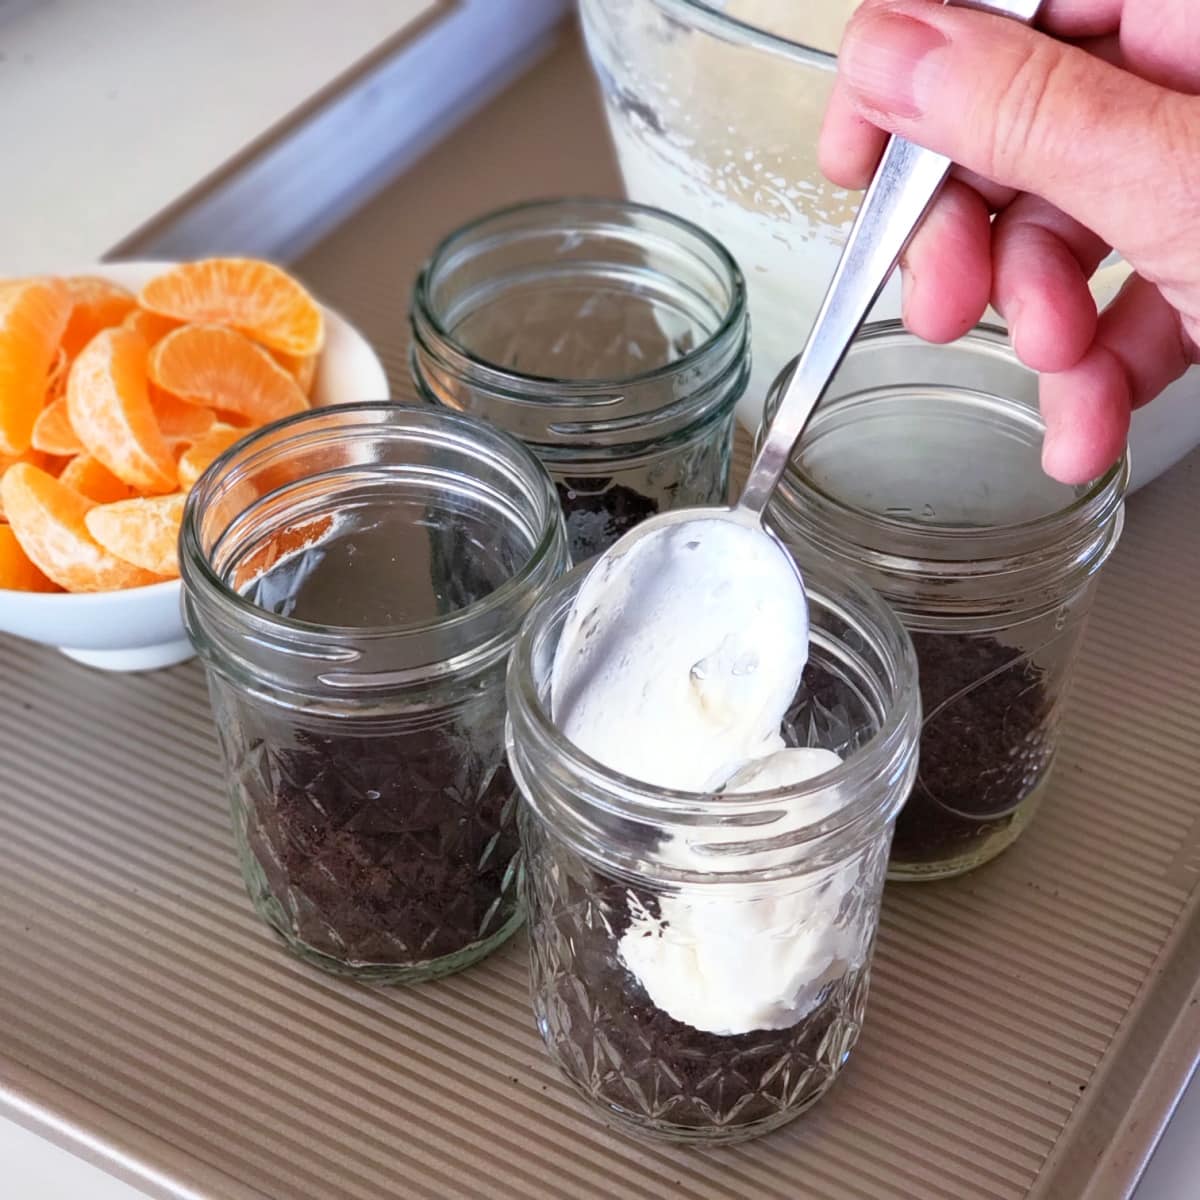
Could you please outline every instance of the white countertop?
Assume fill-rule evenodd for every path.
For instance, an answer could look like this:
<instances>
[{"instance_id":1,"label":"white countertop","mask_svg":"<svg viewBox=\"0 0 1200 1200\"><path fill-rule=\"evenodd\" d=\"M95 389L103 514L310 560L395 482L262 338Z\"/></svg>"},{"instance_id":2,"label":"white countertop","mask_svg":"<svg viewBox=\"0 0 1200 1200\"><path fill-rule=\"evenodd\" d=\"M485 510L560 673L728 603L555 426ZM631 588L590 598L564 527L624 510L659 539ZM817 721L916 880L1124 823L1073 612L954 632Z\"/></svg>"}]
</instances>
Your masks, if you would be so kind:
<instances>
[{"instance_id":1,"label":"white countertop","mask_svg":"<svg viewBox=\"0 0 1200 1200\"><path fill-rule=\"evenodd\" d=\"M200 0L168 4L155 0L0 0L0 143L5 149L0 193L0 274L51 270L96 259L310 101L313 96L437 6L438 0L357 0L333 5L324 0Z\"/></svg>"}]
</instances>

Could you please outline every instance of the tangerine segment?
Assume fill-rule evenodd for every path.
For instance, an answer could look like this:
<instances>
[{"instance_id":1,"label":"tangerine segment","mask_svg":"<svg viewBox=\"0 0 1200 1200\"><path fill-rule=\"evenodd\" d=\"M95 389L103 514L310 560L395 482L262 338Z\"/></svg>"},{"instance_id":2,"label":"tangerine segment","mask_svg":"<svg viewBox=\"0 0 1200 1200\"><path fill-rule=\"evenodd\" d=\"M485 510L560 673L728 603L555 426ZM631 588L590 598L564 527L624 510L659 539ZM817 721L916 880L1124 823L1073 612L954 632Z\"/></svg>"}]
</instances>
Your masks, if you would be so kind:
<instances>
[{"instance_id":1,"label":"tangerine segment","mask_svg":"<svg viewBox=\"0 0 1200 1200\"><path fill-rule=\"evenodd\" d=\"M11 529L24 552L40 570L54 582L70 591L88 592L114 590L157 582L156 576L111 554L96 543L86 528L85 518L93 503L38 468L26 463L19 463L9 468L0 482L0 492Z\"/></svg>"},{"instance_id":2,"label":"tangerine segment","mask_svg":"<svg viewBox=\"0 0 1200 1200\"><path fill-rule=\"evenodd\" d=\"M101 331L88 343L71 367L67 391L69 419L85 449L122 480L143 493L164 493L176 490L178 484L174 460L151 406L146 371L148 348L142 336L121 326Z\"/></svg>"},{"instance_id":3,"label":"tangerine segment","mask_svg":"<svg viewBox=\"0 0 1200 1200\"><path fill-rule=\"evenodd\" d=\"M178 472L180 485L185 489L191 488L212 462L247 432L243 429L220 424L213 427L211 431L184 451L178 462Z\"/></svg>"},{"instance_id":4,"label":"tangerine segment","mask_svg":"<svg viewBox=\"0 0 1200 1200\"><path fill-rule=\"evenodd\" d=\"M279 351L273 351L273 358L291 375L306 397L311 397L316 375L316 370L319 356L315 354L303 356L290 355Z\"/></svg>"},{"instance_id":5,"label":"tangerine segment","mask_svg":"<svg viewBox=\"0 0 1200 1200\"><path fill-rule=\"evenodd\" d=\"M70 456L79 454L83 448L71 424L67 409L66 394L55 397L38 415L33 429L32 442L34 449L56 456Z\"/></svg>"},{"instance_id":6,"label":"tangerine segment","mask_svg":"<svg viewBox=\"0 0 1200 1200\"><path fill-rule=\"evenodd\" d=\"M95 503L106 504L130 498L135 494L134 490L114 475L96 459L85 453L72 458L58 476L60 482Z\"/></svg>"},{"instance_id":7,"label":"tangerine segment","mask_svg":"<svg viewBox=\"0 0 1200 1200\"><path fill-rule=\"evenodd\" d=\"M185 500L183 492L172 495L129 499L95 507L86 513L85 520L88 531L105 550L155 575L174 576L179 574L177 547Z\"/></svg>"},{"instance_id":8,"label":"tangerine segment","mask_svg":"<svg viewBox=\"0 0 1200 1200\"><path fill-rule=\"evenodd\" d=\"M0 589L40 592L55 592L61 590L35 566L22 549L9 525L0 524Z\"/></svg>"},{"instance_id":9,"label":"tangerine segment","mask_svg":"<svg viewBox=\"0 0 1200 1200\"><path fill-rule=\"evenodd\" d=\"M219 325L188 325L168 335L150 352L149 371L153 384L189 403L220 409L257 423L264 423L307 409L307 399L293 378L265 351L235 331Z\"/></svg>"},{"instance_id":10,"label":"tangerine segment","mask_svg":"<svg viewBox=\"0 0 1200 1200\"><path fill-rule=\"evenodd\" d=\"M142 335L150 346L154 345L169 333L180 327L180 322L140 308L135 308L127 314L122 323L124 327Z\"/></svg>"},{"instance_id":11,"label":"tangerine segment","mask_svg":"<svg viewBox=\"0 0 1200 1200\"><path fill-rule=\"evenodd\" d=\"M60 345L56 352L54 359L47 377L47 397L53 399L65 393L65 389L70 361L66 353Z\"/></svg>"},{"instance_id":12,"label":"tangerine segment","mask_svg":"<svg viewBox=\"0 0 1200 1200\"><path fill-rule=\"evenodd\" d=\"M56 358L58 345L71 311L71 297L66 285L56 279L34 279L10 284L0 290L0 454L21 455L30 448L34 424L45 403L49 375Z\"/></svg>"},{"instance_id":13,"label":"tangerine segment","mask_svg":"<svg viewBox=\"0 0 1200 1200\"><path fill-rule=\"evenodd\" d=\"M68 277L65 281L73 300L73 308L60 344L69 358L74 358L97 332L120 323L136 308L136 299L128 290L106 279L92 276Z\"/></svg>"},{"instance_id":14,"label":"tangerine segment","mask_svg":"<svg viewBox=\"0 0 1200 1200\"><path fill-rule=\"evenodd\" d=\"M46 467L46 456L32 448L23 455L11 456L0 454L0 483L8 468L18 462L28 462L36 466ZM0 496L0 522L5 520L2 498ZM0 288L5 286L0 282Z\"/></svg>"},{"instance_id":15,"label":"tangerine segment","mask_svg":"<svg viewBox=\"0 0 1200 1200\"><path fill-rule=\"evenodd\" d=\"M217 420L215 413L210 409L186 402L152 385L151 390L151 402L161 434L168 443L177 447L179 443L192 443L210 431Z\"/></svg>"},{"instance_id":16,"label":"tangerine segment","mask_svg":"<svg viewBox=\"0 0 1200 1200\"><path fill-rule=\"evenodd\" d=\"M318 354L324 343L324 322L321 308L298 282L277 266L257 260L217 258L182 264L149 281L141 290L139 303L148 310L184 322L215 323L230 326L274 350L297 356Z\"/></svg>"}]
</instances>

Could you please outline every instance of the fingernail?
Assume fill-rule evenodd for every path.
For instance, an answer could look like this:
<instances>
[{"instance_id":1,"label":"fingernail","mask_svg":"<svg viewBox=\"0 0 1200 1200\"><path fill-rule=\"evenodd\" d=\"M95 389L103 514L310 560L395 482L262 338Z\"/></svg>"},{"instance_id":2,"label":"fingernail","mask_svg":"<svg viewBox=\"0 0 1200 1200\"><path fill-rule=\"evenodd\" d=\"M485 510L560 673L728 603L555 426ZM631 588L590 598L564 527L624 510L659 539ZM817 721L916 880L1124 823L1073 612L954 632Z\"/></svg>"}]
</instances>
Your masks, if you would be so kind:
<instances>
[{"instance_id":1,"label":"fingernail","mask_svg":"<svg viewBox=\"0 0 1200 1200\"><path fill-rule=\"evenodd\" d=\"M948 45L948 40L939 30L915 18L897 13L877 12L859 20L850 30L839 55L839 72L864 104L877 111L908 119L920 118L925 110L924 97L930 95L933 81L930 77L931 60L936 62L936 52Z\"/></svg>"}]
</instances>

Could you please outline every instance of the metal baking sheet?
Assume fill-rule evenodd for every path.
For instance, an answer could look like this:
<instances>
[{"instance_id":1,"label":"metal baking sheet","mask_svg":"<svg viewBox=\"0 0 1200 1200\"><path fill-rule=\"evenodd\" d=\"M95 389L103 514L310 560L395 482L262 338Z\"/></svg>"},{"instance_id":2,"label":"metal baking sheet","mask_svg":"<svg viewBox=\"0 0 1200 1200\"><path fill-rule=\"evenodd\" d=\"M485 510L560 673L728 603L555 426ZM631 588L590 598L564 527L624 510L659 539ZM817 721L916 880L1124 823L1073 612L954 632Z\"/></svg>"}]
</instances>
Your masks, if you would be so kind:
<instances>
[{"instance_id":1,"label":"metal baking sheet","mask_svg":"<svg viewBox=\"0 0 1200 1200\"><path fill-rule=\"evenodd\" d=\"M287 957L249 908L234 858L201 673L195 663L140 677L96 674L46 649L0 637L0 1111L158 1196L191 1200L377 1200L381 1197L755 1200L1013 1200L1127 1196L1195 1063L1200 1043L1200 522L1200 455L1194 455L1131 501L1125 538L1107 570L1086 639L1051 797L1024 839L997 862L959 881L888 889L865 1033L839 1083L810 1115L764 1140L713 1152L652 1146L612 1133L545 1060L529 1014L523 938L464 975L412 989L372 990L326 976ZM612 171L577 49L569 46L410 176L354 218L302 264L313 284L376 337L398 383L404 373L405 317L414 228L405 215L429 180L459 180L441 215L486 207L479 154L507 155L496 198L572 189L562 174ZM574 143L562 162L520 153L519 131L569 123Z\"/></svg>"}]
</instances>

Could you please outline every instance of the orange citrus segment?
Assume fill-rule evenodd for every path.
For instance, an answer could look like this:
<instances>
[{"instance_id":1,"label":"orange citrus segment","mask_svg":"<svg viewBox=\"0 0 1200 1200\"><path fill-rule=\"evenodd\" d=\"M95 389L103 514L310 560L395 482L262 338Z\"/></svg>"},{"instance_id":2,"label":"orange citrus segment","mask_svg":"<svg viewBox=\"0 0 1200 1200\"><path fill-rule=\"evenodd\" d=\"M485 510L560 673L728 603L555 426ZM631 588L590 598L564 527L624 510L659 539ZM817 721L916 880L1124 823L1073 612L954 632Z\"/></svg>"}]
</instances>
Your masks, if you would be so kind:
<instances>
[{"instance_id":1,"label":"orange citrus segment","mask_svg":"<svg viewBox=\"0 0 1200 1200\"><path fill-rule=\"evenodd\" d=\"M0 290L0 454L20 455L30 448L34 424L45 403L49 376L57 355L58 345L71 311L71 295L65 284L55 279L35 279L9 284Z\"/></svg>"},{"instance_id":2,"label":"orange citrus segment","mask_svg":"<svg viewBox=\"0 0 1200 1200\"><path fill-rule=\"evenodd\" d=\"M180 443L192 443L210 431L216 422L216 414L210 409L183 401L152 385L151 392L151 404L161 432L168 444L176 446Z\"/></svg>"},{"instance_id":3,"label":"orange citrus segment","mask_svg":"<svg viewBox=\"0 0 1200 1200\"><path fill-rule=\"evenodd\" d=\"M180 457L178 463L179 485L185 489L191 488L211 463L230 446L245 434L246 430L222 424L216 426L206 435L186 449Z\"/></svg>"},{"instance_id":4,"label":"orange citrus segment","mask_svg":"<svg viewBox=\"0 0 1200 1200\"><path fill-rule=\"evenodd\" d=\"M219 325L188 325L168 335L150 352L149 373L155 385L185 401L234 413L257 423L265 423L308 408L307 399L293 378L265 351L237 332Z\"/></svg>"},{"instance_id":5,"label":"orange citrus segment","mask_svg":"<svg viewBox=\"0 0 1200 1200\"><path fill-rule=\"evenodd\" d=\"M47 398L52 399L64 394L70 360L60 345L56 352L55 357L47 377Z\"/></svg>"},{"instance_id":6,"label":"orange citrus segment","mask_svg":"<svg viewBox=\"0 0 1200 1200\"><path fill-rule=\"evenodd\" d=\"M94 504L45 472L27 463L18 463L8 469L0 483L0 492L11 529L26 555L53 582L71 591L105 591L157 582L157 576L112 555L95 542L86 527L85 516Z\"/></svg>"},{"instance_id":7,"label":"orange citrus segment","mask_svg":"<svg viewBox=\"0 0 1200 1200\"><path fill-rule=\"evenodd\" d=\"M35 449L56 456L71 456L81 452L82 446L70 422L65 395L60 395L51 401L38 416L33 429L32 444Z\"/></svg>"},{"instance_id":8,"label":"orange citrus segment","mask_svg":"<svg viewBox=\"0 0 1200 1200\"><path fill-rule=\"evenodd\" d=\"M133 489L114 475L102 464L88 454L80 454L69 461L58 476L59 481L93 502L105 504L129 498L135 494Z\"/></svg>"},{"instance_id":9,"label":"orange citrus segment","mask_svg":"<svg viewBox=\"0 0 1200 1200\"><path fill-rule=\"evenodd\" d=\"M182 492L174 495L129 499L95 507L86 513L85 520L88 531L104 549L122 559L159 576L173 576L179 574L177 549L178 537L185 501Z\"/></svg>"},{"instance_id":10,"label":"orange citrus segment","mask_svg":"<svg viewBox=\"0 0 1200 1200\"><path fill-rule=\"evenodd\" d=\"M54 592L62 590L43 574L31 561L21 547L9 525L0 524L0 589L8 589L38 592Z\"/></svg>"},{"instance_id":11,"label":"orange citrus segment","mask_svg":"<svg viewBox=\"0 0 1200 1200\"><path fill-rule=\"evenodd\" d=\"M139 298L142 307L179 321L213 323L230 326L272 349L292 355L303 356L319 353L325 340L322 309L296 280L275 265L255 260L229 258L183 263L150 281L142 288Z\"/></svg>"},{"instance_id":12,"label":"orange citrus segment","mask_svg":"<svg viewBox=\"0 0 1200 1200\"><path fill-rule=\"evenodd\" d=\"M23 455L11 456L0 454L0 482L9 467L19 462L27 462L40 467L46 468L46 456L32 448ZM0 521L5 520L2 498L0 498ZM0 282L0 288L5 286Z\"/></svg>"},{"instance_id":13,"label":"orange citrus segment","mask_svg":"<svg viewBox=\"0 0 1200 1200\"><path fill-rule=\"evenodd\" d=\"M142 335L149 346L153 346L165 336L180 326L180 322L140 308L135 308L127 314L122 323L124 327Z\"/></svg>"},{"instance_id":14,"label":"orange citrus segment","mask_svg":"<svg viewBox=\"0 0 1200 1200\"><path fill-rule=\"evenodd\" d=\"M92 276L68 277L65 282L72 296L73 306L61 343L68 357L73 359L97 332L120 323L136 308L136 300L128 290L106 279Z\"/></svg>"},{"instance_id":15,"label":"orange citrus segment","mask_svg":"<svg viewBox=\"0 0 1200 1200\"><path fill-rule=\"evenodd\" d=\"M142 336L122 327L103 330L88 343L71 367L67 390L69 419L85 449L117 476L141 492L170 493L178 488L174 459L159 427L150 401L146 370L148 348Z\"/></svg>"},{"instance_id":16,"label":"orange citrus segment","mask_svg":"<svg viewBox=\"0 0 1200 1200\"><path fill-rule=\"evenodd\" d=\"M275 360L291 375L306 397L311 397L319 355L296 356L273 350L272 354Z\"/></svg>"}]
</instances>

